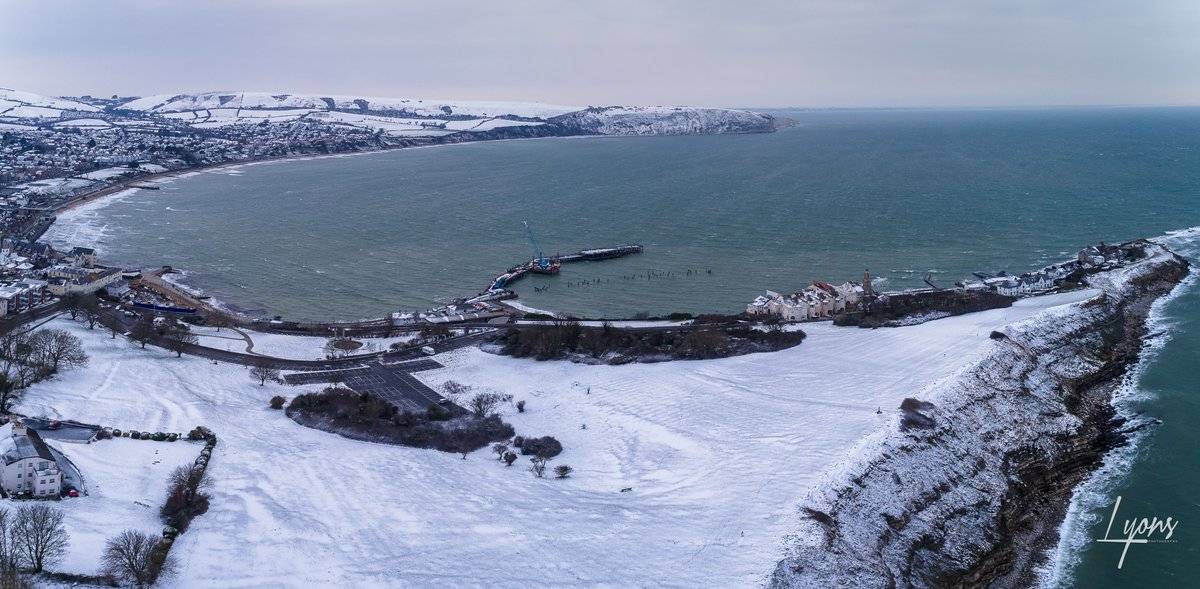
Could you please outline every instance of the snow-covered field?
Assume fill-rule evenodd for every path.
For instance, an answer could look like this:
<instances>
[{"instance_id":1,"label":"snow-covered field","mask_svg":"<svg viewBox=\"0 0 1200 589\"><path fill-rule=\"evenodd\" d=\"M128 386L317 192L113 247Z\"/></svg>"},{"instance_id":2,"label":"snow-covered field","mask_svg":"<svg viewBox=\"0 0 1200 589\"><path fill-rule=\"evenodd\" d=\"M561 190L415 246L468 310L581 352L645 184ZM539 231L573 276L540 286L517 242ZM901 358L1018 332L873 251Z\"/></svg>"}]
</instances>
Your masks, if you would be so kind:
<instances>
[{"instance_id":1,"label":"snow-covered field","mask_svg":"<svg viewBox=\"0 0 1200 589\"><path fill-rule=\"evenodd\" d=\"M87 494L76 498L68 498L52 505L63 510L65 525L70 535L69 545L65 557L54 569L84 573L94 573L98 570L105 541L126 528L156 534L164 528L157 514L166 496L168 476L174 468L193 462L204 445L182 441L172 443L135 440L124 438L88 443L65 442L47 438L47 444L60 451L78 468L83 477ZM3 499L0 506L13 510L26 503ZM11 436L11 425L0 426L0 436Z\"/></svg>"},{"instance_id":2,"label":"snow-covered field","mask_svg":"<svg viewBox=\"0 0 1200 589\"><path fill-rule=\"evenodd\" d=\"M896 418L899 401L962 370L992 345L991 330L1049 307L1086 298L1090 291L1019 301L1016 306L896 329L861 330L814 323L804 344L785 351L718 360L619 366L592 366L511 359L467 348L436 357L448 367L416 376L434 386L451 379L483 389L502 390L528 402L528 413L504 412L520 434L557 436L566 449L553 463L575 466L576 474L567 480L536 479L522 467L505 468L486 450L467 456L358 442L298 426L266 405L271 395L297 395L295 387L254 385L243 368L138 347L60 319L53 323L82 335L92 364L31 388L20 409L30 413L168 431L184 431L200 423L214 428L221 440L209 471L215 480L213 505L174 546L184 566L174 586L488 586L755 586L768 576L783 553L784 537L796 528L796 503L868 433Z\"/></svg>"},{"instance_id":3,"label":"snow-covered field","mask_svg":"<svg viewBox=\"0 0 1200 589\"><path fill-rule=\"evenodd\" d=\"M295 336L261 332L251 330L223 328L219 330L211 327L191 326L191 332L198 336L200 345L241 353L247 352L283 358L303 360L321 359L325 357L324 347L329 339L311 336ZM386 338L360 338L363 347L350 353L357 354L384 351L388 350L391 344L401 342L409 342L416 338L416 334Z\"/></svg>"}]
</instances>

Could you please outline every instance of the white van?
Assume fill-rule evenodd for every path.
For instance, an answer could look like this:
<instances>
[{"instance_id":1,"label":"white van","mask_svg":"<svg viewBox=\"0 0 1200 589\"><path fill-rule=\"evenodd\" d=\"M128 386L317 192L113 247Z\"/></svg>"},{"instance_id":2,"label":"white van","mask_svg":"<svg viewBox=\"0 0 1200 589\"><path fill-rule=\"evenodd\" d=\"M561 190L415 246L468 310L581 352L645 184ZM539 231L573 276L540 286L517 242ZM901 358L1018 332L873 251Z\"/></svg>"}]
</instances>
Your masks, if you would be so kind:
<instances>
[{"instance_id":1,"label":"white van","mask_svg":"<svg viewBox=\"0 0 1200 589\"><path fill-rule=\"evenodd\" d=\"M436 354L436 352L433 347L429 346L423 346L420 350L422 353L428 356L432 356Z\"/></svg>"}]
</instances>

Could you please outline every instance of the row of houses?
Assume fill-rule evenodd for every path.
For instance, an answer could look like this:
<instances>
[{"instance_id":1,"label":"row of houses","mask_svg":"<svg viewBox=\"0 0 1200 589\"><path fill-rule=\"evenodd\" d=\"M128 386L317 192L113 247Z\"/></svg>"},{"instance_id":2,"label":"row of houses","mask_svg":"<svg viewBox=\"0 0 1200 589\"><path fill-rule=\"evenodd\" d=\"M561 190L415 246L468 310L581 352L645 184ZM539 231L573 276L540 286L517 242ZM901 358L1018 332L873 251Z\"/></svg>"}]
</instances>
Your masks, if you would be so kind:
<instances>
[{"instance_id":1,"label":"row of houses","mask_svg":"<svg viewBox=\"0 0 1200 589\"><path fill-rule=\"evenodd\" d=\"M815 281L810 285L799 291L787 295L769 290L757 297L747 306L746 313L753 316L775 316L785 321L800 321L827 318L851 308L856 308L867 298L873 295L868 274L864 274L864 283L858 283L847 281L838 286L821 281Z\"/></svg>"}]
</instances>

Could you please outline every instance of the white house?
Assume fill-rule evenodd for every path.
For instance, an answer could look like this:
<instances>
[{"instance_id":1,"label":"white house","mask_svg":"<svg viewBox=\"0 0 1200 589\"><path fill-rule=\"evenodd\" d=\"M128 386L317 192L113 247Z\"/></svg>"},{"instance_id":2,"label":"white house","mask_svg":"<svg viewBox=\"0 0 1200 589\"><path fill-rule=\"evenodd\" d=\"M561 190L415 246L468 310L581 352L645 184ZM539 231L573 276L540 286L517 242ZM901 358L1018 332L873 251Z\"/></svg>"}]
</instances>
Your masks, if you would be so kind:
<instances>
[{"instance_id":1,"label":"white house","mask_svg":"<svg viewBox=\"0 0 1200 589\"><path fill-rule=\"evenodd\" d=\"M0 473L0 486L8 496L26 493L35 497L54 497L60 495L62 490L63 478L55 457L37 432L17 421L0 429L0 456L3 462L3 469Z\"/></svg>"}]
</instances>

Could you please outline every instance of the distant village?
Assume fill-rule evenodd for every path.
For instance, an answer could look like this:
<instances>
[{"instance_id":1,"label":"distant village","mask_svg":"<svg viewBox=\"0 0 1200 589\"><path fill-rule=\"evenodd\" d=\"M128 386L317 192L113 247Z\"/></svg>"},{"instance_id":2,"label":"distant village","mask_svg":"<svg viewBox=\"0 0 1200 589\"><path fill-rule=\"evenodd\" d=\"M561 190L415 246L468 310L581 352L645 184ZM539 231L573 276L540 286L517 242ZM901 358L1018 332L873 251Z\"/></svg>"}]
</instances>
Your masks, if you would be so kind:
<instances>
[{"instance_id":1,"label":"distant village","mask_svg":"<svg viewBox=\"0 0 1200 589\"><path fill-rule=\"evenodd\" d=\"M989 293L1012 299L1047 293L1067 287L1077 287L1081 275L1114 268L1124 262L1128 252L1119 247L1102 243L1081 249L1075 259L1044 267L1039 270L1018 275L1010 275L1002 271L995 274L977 272L972 280L957 282L953 289L927 288L888 293L876 291L872 286L870 272L864 272L862 282L848 281L835 285L822 281L816 281L801 290L788 294L768 290L746 306L745 313L752 317L769 317L788 322L826 320L845 314L870 312L873 307L888 307L897 296L907 299L920 298L926 294L939 293L938 298L944 300L946 292L967 295L974 293Z\"/></svg>"}]
</instances>

